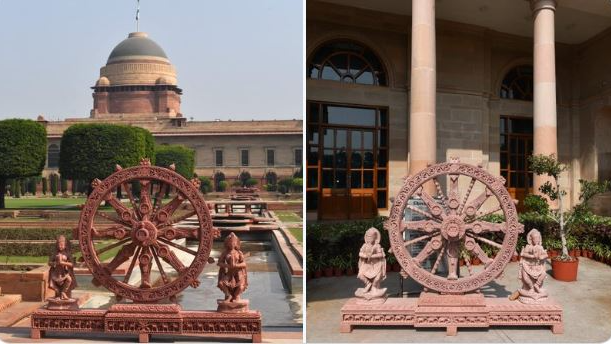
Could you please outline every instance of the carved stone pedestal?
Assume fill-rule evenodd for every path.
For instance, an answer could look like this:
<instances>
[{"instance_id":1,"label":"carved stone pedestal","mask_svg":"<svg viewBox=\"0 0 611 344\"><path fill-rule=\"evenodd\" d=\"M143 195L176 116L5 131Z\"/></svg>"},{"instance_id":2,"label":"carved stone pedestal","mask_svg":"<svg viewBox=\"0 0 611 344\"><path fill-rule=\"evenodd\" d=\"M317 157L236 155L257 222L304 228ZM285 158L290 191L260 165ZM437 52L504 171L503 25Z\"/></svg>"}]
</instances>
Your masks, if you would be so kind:
<instances>
[{"instance_id":1,"label":"carved stone pedestal","mask_svg":"<svg viewBox=\"0 0 611 344\"><path fill-rule=\"evenodd\" d=\"M341 323L340 332L345 333L351 332L354 326L405 326L446 328L446 334L450 336L456 335L458 327L520 326L552 326L552 333L563 333L562 307L549 298L544 302L536 304L526 304L516 301L511 301L505 298L485 298L480 294L450 295L442 295L431 293L422 293L419 298L389 298L382 304L376 304L364 305L355 298L350 299L341 309Z\"/></svg>"},{"instance_id":2,"label":"carved stone pedestal","mask_svg":"<svg viewBox=\"0 0 611 344\"><path fill-rule=\"evenodd\" d=\"M231 313L239 313L248 312L249 310L248 305L249 307L249 301L244 299L239 301L233 302L226 301L221 299L217 300L218 305L217 310L218 312Z\"/></svg>"},{"instance_id":3,"label":"carved stone pedestal","mask_svg":"<svg viewBox=\"0 0 611 344\"><path fill-rule=\"evenodd\" d=\"M47 300L47 304L46 308L50 310L78 310L79 308L78 303L76 299L66 299L54 298L50 298L48 299Z\"/></svg>"},{"instance_id":4,"label":"carved stone pedestal","mask_svg":"<svg viewBox=\"0 0 611 344\"><path fill-rule=\"evenodd\" d=\"M148 342L151 334L164 334L171 335L194 334L205 336L250 336L253 342L261 342L261 314L257 311L246 311L239 313L222 313L214 311L185 311L175 304L117 304L112 306L107 310L89 309L67 310L53 310L42 308L33 313L31 319L31 339L40 339L48 331L67 332L96 332L124 334L138 334L140 343Z\"/></svg>"}]
</instances>

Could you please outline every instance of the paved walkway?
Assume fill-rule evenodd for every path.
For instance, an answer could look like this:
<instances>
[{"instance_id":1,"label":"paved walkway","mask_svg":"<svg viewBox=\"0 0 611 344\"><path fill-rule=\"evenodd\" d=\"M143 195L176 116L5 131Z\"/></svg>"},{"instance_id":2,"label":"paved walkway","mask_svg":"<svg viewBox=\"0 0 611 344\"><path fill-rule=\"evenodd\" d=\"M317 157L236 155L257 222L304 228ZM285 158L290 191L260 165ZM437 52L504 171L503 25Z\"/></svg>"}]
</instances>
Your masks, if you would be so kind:
<instances>
[{"instance_id":1,"label":"paved walkway","mask_svg":"<svg viewBox=\"0 0 611 344\"><path fill-rule=\"evenodd\" d=\"M307 284L307 342L314 342L470 342L605 342L611 338L611 267L586 258L581 258L577 282L558 282L550 276L546 279L544 286L552 297L564 307L564 334L554 336L549 328L523 327L495 327L488 329L459 329L456 337L447 337L444 329L415 329L411 327L356 327L351 334L339 334L340 309L361 284L354 276L312 279ZM519 287L517 276L517 263L509 263L502 277L488 285L482 292L487 296L506 297ZM389 294L399 294L399 273L390 273L383 285L389 288ZM405 291L418 292L419 286L411 280L405 286ZM552 268L548 265L548 274Z\"/></svg>"}]
</instances>

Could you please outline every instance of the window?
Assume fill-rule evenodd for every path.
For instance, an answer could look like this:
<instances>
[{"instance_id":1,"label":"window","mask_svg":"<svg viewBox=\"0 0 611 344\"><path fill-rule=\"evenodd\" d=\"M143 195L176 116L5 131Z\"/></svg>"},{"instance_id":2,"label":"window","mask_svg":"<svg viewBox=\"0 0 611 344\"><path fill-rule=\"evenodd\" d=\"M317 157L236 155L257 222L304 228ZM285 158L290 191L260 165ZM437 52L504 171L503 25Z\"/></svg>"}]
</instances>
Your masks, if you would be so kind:
<instances>
[{"instance_id":1,"label":"window","mask_svg":"<svg viewBox=\"0 0 611 344\"><path fill-rule=\"evenodd\" d=\"M219 149L220 150L215 150L215 165L218 166L223 166L223 151Z\"/></svg>"},{"instance_id":2,"label":"window","mask_svg":"<svg viewBox=\"0 0 611 344\"><path fill-rule=\"evenodd\" d=\"M59 166L60 150L59 146L55 144L51 144L48 148L48 153L47 166L50 168L56 168Z\"/></svg>"},{"instance_id":3,"label":"window","mask_svg":"<svg viewBox=\"0 0 611 344\"><path fill-rule=\"evenodd\" d=\"M313 55L309 64L308 63L307 77L313 79L321 79L338 81L344 83L351 83L371 85L387 86L386 73L381 62L374 52L358 43L350 41L334 41L321 46Z\"/></svg>"},{"instance_id":4,"label":"window","mask_svg":"<svg viewBox=\"0 0 611 344\"><path fill-rule=\"evenodd\" d=\"M275 150L273 149L267 149L266 154L266 158L267 166L274 166L275 164Z\"/></svg>"},{"instance_id":5,"label":"window","mask_svg":"<svg viewBox=\"0 0 611 344\"><path fill-rule=\"evenodd\" d=\"M245 149L244 149L242 150L241 151L241 166L248 166L249 164L249 151Z\"/></svg>"},{"instance_id":6,"label":"window","mask_svg":"<svg viewBox=\"0 0 611 344\"><path fill-rule=\"evenodd\" d=\"M502 83L499 97L505 99L512 99L529 101L533 101L533 68L529 65L521 65L523 66L518 66L510 70L505 76Z\"/></svg>"},{"instance_id":7,"label":"window","mask_svg":"<svg viewBox=\"0 0 611 344\"><path fill-rule=\"evenodd\" d=\"M296 166L302 166L303 163L302 150L301 148L297 148L299 149L295 149L294 154L295 160L294 162Z\"/></svg>"},{"instance_id":8,"label":"window","mask_svg":"<svg viewBox=\"0 0 611 344\"><path fill-rule=\"evenodd\" d=\"M529 171L528 158L532 154L533 146L533 123L532 119L501 116L500 123L500 156L501 174L506 180L506 186L510 188L525 189L532 188L533 180L533 173Z\"/></svg>"}]
</instances>

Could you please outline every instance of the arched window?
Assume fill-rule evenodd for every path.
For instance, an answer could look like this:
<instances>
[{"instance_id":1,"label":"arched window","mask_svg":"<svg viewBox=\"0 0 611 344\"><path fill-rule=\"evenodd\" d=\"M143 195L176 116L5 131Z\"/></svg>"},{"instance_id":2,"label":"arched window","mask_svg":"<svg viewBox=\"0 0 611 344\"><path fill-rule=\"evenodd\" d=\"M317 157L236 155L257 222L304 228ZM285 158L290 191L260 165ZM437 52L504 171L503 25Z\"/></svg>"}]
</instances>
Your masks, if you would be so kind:
<instances>
[{"instance_id":1,"label":"arched window","mask_svg":"<svg viewBox=\"0 0 611 344\"><path fill-rule=\"evenodd\" d=\"M242 186L246 186L246 182L250 179L251 179L251 174L247 171L243 171L239 174L238 179L241 182Z\"/></svg>"},{"instance_id":2,"label":"arched window","mask_svg":"<svg viewBox=\"0 0 611 344\"><path fill-rule=\"evenodd\" d=\"M506 74L503 80L500 91L500 98L507 99L512 99L529 101L533 101L533 67L530 65L522 65L513 68Z\"/></svg>"},{"instance_id":3,"label":"arched window","mask_svg":"<svg viewBox=\"0 0 611 344\"><path fill-rule=\"evenodd\" d=\"M225 181L225 177L224 173L219 171L220 172L216 172L213 177L214 181L215 189L217 192L220 191L224 191L224 188L220 186L221 181Z\"/></svg>"},{"instance_id":4,"label":"arched window","mask_svg":"<svg viewBox=\"0 0 611 344\"><path fill-rule=\"evenodd\" d=\"M266 182L266 184L271 185L276 185L277 183L277 175L275 172L271 171L269 172L267 172L265 176Z\"/></svg>"},{"instance_id":5,"label":"arched window","mask_svg":"<svg viewBox=\"0 0 611 344\"><path fill-rule=\"evenodd\" d=\"M55 144L51 144L48 148L48 153L47 166L50 168L57 168L59 165L60 150L59 146Z\"/></svg>"},{"instance_id":6,"label":"arched window","mask_svg":"<svg viewBox=\"0 0 611 344\"><path fill-rule=\"evenodd\" d=\"M387 75L381 62L372 50L355 42L349 41L333 41L318 48L312 56L307 68L307 78L316 79L332 80L347 83L353 83L371 85L387 86Z\"/></svg>"}]
</instances>

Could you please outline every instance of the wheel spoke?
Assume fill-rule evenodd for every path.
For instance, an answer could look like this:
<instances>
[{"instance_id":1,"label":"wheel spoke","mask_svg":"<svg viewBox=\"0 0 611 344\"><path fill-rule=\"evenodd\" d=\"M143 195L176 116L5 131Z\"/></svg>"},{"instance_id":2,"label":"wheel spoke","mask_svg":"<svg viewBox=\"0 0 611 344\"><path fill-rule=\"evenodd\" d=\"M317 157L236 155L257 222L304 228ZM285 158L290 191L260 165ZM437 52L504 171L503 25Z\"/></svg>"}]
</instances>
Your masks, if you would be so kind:
<instances>
[{"instance_id":1,"label":"wheel spoke","mask_svg":"<svg viewBox=\"0 0 611 344\"><path fill-rule=\"evenodd\" d=\"M439 250L439 248L435 249L433 243L437 241L441 242L442 240L440 235L436 235L438 236L433 237L425 246L422 250L414 259L415 260L417 264L421 266L422 262L427 258L434 252L438 250ZM442 244L441 247L443 246Z\"/></svg>"},{"instance_id":2,"label":"wheel spoke","mask_svg":"<svg viewBox=\"0 0 611 344\"><path fill-rule=\"evenodd\" d=\"M493 223L486 221L474 221L465 225L467 230L469 230L476 234L485 233L497 232L501 232L505 233L506 229L506 223Z\"/></svg>"},{"instance_id":3,"label":"wheel spoke","mask_svg":"<svg viewBox=\"0 0 611 344\"><path fill-rule=\"evenodd\" d=\"M404 242L404 246L409 246L419 242L433 237L434 236L439 235L436 233L433 233L429 234L423 235L414 239L409 240Z\"/></svg>"},{"instance_id":4,"label":"wheel spoke","mask_svg":"<svg viewBox=\"0 0 611 344\"><path fill-rule=\"evenodd\" d=\"M170 219L165 222L162 223L157 226L158 230L174 224L180 222L197 214L198 213L194 210L193 210L186 213L175 218Z\"/></svg>"},{"instance_id":5,"label":"wheel spoke","mask_svg":"<svg viewBox=\"0 0 611 344\"><path fill-rule=\"evenodd\" d=\"M139 210L143 221L144 220L148 220L151 218L151 214L153 210L150 195L149 185L150 186L152 181L144 179L139 180L141 186L140 195L140 199Z\"/></svg>"},{"instance_id":6,"label":"wheel spoke","mask_svg":"<svg viewBox=\"0 0 611 344\"><path fill-rule=\"evenodd\" d=\"M471 249L466 249L469 251L475 253L478 258L483 262L485 266L488 266L492 261L483 250L479 244L475 242L473 238L469 237L468 237L466 238L465 239L465 246L467 247L471 247Z\"/></svg>"},{"instance_id":7,"label":"wheel spoke","mask_svg":"<svg viewBox=\"0 0 611 344\"><path fill-rule=\"evenodd\" d=\"M473 234L469 234L469 237L471 237L477 240L495 247L501 249L503 248L502 244L500 244L491 240L478 236Z\"/></svg>"},{"instance_id":8,"label":"wheel spoke","mask_svg":"<svg viewBox=\"0 0 611 344\"><path fill-rule=\"evenodd\" d=\"M152 219L158 223L162 222L166 222L179 207L183 202L186 198L179 192L172 200L158 210L154 215Z\"/></svg>"},{"instance_id":9,"label":"wheel spoke","mask_svg":"<svg viewBox=\"0 0 611 344\"><path fill-rule=\"evenodd\" d=\"M105 199L115 210L121 220L128 224L130 227L134 220L134 215L133 211L124 206L114 195L110 194Z\"/></svg>"},{"instance_id":10,"label":"wheel spoke","mask_svg":"<svg viewBox=\"0 0 611 344\"><path fill-rule=\"evenodd\" d=\"M176 248L183 251L191 254L195 256L197 255L197 252L193 250L183 246L177 244L171 241L164 238L158 237L158 240L166 244Z\"/></svg>"},{"instance_id":11,"label":"wheel spoke","mask_svg":"<svg viewBox=\"0 0 611 344\"><path fill-rule=\"evenodd\" d=\"M103 253L114 248L122 245L126 243L132 239L130 238L126 238L124 239L119 241L103 248L99 250L96 250L96 254L99 256Z\"/></svg>"},{"instance_id":12,"label":"wheel spoke","mask_svg":"<svg viewBox=\"0 0 611 344\"><path fill-rule=\"evenodd\" d=\"M450 174L449 177L450 183L449 188L448 205L450 209L450 214L455 215L460 204L459 202L460 196L458 186L459 175L455 174Z\"/></svg>"},{"instance_id":13,"label":"wheel spoke","mask_svg":"<svg viewBox=\"0 0 611 344\"><path fill-rule=\"evenodd\" d=\"M169 279L166 274L160 261L157 253L155 248L151 248L153 249L151 250L157 266L162 277L164 284L169 284Z\"/></svg>"},{"instance_id":14,"label":"wheel spoke","mask_svg":"<svg viewBox=\"0 0 611 344\"><path fill-rule=\"evenodd\" d=\"M183 271L185 267L172 250L166 245L157 242L157 248L159 257L161 258L173 267L174 270L179 273Z\"/></svg>"},{"instance_id":15,"label":"wheel spoke","mask_svg":"<svg viewBox=\"0 0 611 344\"><path fill-rule=\"evenodd\" d=\"M457 271L458 267L458 261L460 252L459 247L459 242L448 242L447 249L447 256L448 274L447 278L450 280L454 280L458 279Z\"/></svg>"},{"instance_id":16,"label":"wheel spoke","mask_svg":"<svg viewBox=\"0 0 611 344\"><path fill-rule=\"evenodd\" d=\"M190 228L170 227L166 227L160 232L158 237L163 237L168 240L180 239L184 238L197 239L198 237L198 228Z\"/></svg>"},{"instance_id":17,"label":"wheel spoke","mask_svg":"<svg viewBox=\"0 0 611 344\"><path fill-rule=\"evenodd\" d=\"M407 205L406 208L423 216L430 218L430 219L438 221L434 216L427 212L411 205Z\"/></svg>"},{"instance_id":18,"label":"wheel spoke","mask_svg":"<svg viewBox=\"0 0 611 344\"><path fill-rule=\"evenodd\" d=\"M430 220L422 220L420 221L414 221L402 222L401 230L403 231L407 230L424 232L431 233L439 230L442 228L438 222Z\"/></svg>"},{"instance_id":19,"label":"wheel spoke","mask_svg":"<svg viewBox=\"0 0 611 344\"><path fill-rule=\"evenodd\" d=\"M471 256L468 254L464 252L462 252L462 256L465 262L465 264L467 267L467 269L470 277L473 273L472 274L471 261Z\"/></svg>"},{"instance_id":20,"label":"wheel spoke","mask_svg":"<svg viewBox=\"0 0 611 344\"><path fill-rule=\"evenodd\" d=\"M493 214L499 211L502 211L502 209L500 205L499 206L493 209L482 213L478 213L474 219L468 222L469 223L479 220L484 217L488 215Z\"/></svg>"},{"instance_id":21,"label":"wheel spoke","mask_svg":"<svg viewBox=\"0 0 611 344\"><path fill-rule=\"evenodd\" d=\"M110 216L99 210L96 210L96 211L95 215L99 216L112 222L123 225L129 227L131 227L131 224L121 220L122 219L117 219Z\"/></svg>"},{"instance_id":22,"label":"wheel spoke","mask_svg":"<svg viewBox=\"0 0 611 344\"><path fill-rule=\"evenodd\" d=\"M140 288L146 289L151 288L150 276L152 264L152 256L150 252L150 247L143 247L142 251L139 257L139 265L141 272L141 283Z\"/></svg>"},{"instance_id":23,"label":"wheel spoke","mask_svg":"<svg viewBox=\"0 0 611 344\"><path fill-rule=\"evenodd\" d=\"M159 181L159 189L156 196L154 204L154 210L156 213L161 206L162 206L162 202L164 195L168 192L170 185L165 183L161 181ZM165 186L165 191L164 189Z\"/></svg>"},{"instance_id":24,"label":"wheel spoke","mask_svg":"<svg viewBox=\"0 0 611 344\"><path fill-rule=\"evenodd\" d=\"M463 209L467 202L472 191L474 185L476 181L476 179L472 177L468 188L465 196L462 203L461 204L458 209L457 214L461 214Z\"/></svg>"},{"instance_id":25,"label":"wheel spoke","mask_svg":"<svg viewBox=\"0 0 611 344\"><path fill-rule=\"evenodd\" d=\"M435 274L439 264L446 250L445 247L445 242L442 247L439 251L437 258L432 268L431 273L434 274Z\"/></svg>"},{"instance_id":26,"label":"wheel spoke","mask_svg":"<svg viewBox=\"0 0 611 344\"><path fill-rule=\"evenodd\" d=\"M137 204L134 198L132 185L130 183L124 182L123 184L122 182L122 187L125 191L127 194L133 209L136 215L139 219L141 219L141 215L138 208Z\"/></svg>"},{"instance_id":27,"label":"wheel spoke","mask_svg":"<svg viewBox=\"0 0 611 344\"><path fill-rule=\"evenodd\" d=\"M132 259L130 263L129 267L127 271L124 279L123 282L127 284L130 278L136 262L140 253L141 249L140 245L139 247L137 247L134 254L131 259Z\"/></svg>"},{"instance_id":28,"label":"wheel spoke","mask_svg":"<svg viewBox=\"0 0 611 344\"><path fill-rule=\"evenodd\" d=\"M479 196L472 201L465 207L464 212L463 219L467 217L474 217L479 209L483 204L492 194L492 193L487 187Z\"/></svg>"},{"instance_id":29,"label":"wheel spoke","mask_svg":"<svg viewBox=\"0 0 611 344\"><path fill-rule=\"evenodd\" d=\"M437 177L434 177L433 180L434 183L437 191L437 194L445 208L447 209L445 210L449 209L447 203L448 198L447 197L443 191L441 185L437 179Z\"/></svg>"},{"instance_id":30,"label":"wheel spoke","mask_svg":"<svg viewBox=\"0 0 611 344\"><path fill-rule=\"evenodd\" d=\"M431 214L436 217L441 218L445 218L445 213L442 206L437 203L432 197L425 192L423 187L420 187L416 192L417 195L421 197L422 200L426 205L429 209Z\"/></svg>"},{"instance_id":31,"label":"wheel spoke","mask_svg":"<svg viewBox=\"0 0 611 344\"><path fill-rule=\"evenodd\" d=\"M92 238L106 238L123 239L127 235L128 235L131 230L130 228L126 228L124 225L120 224L106 228L104 228L99 230L92 226Z\"/></svg>"},{"instance_id":32,"label":"wheel spoke","mask_svg":"<svg viewBox=\"0 0 611 344\"><path fill-rule=\"evenodd\" d=\"M129 259L133 254L137 246L135 243L131 242L131 243L122 247L117 254L105 267L110 275L118 268L118 267ZM107 246L105 249L109 249ZM99 257L100 252L98 252Z\"/></svg>"}]
</instances>

